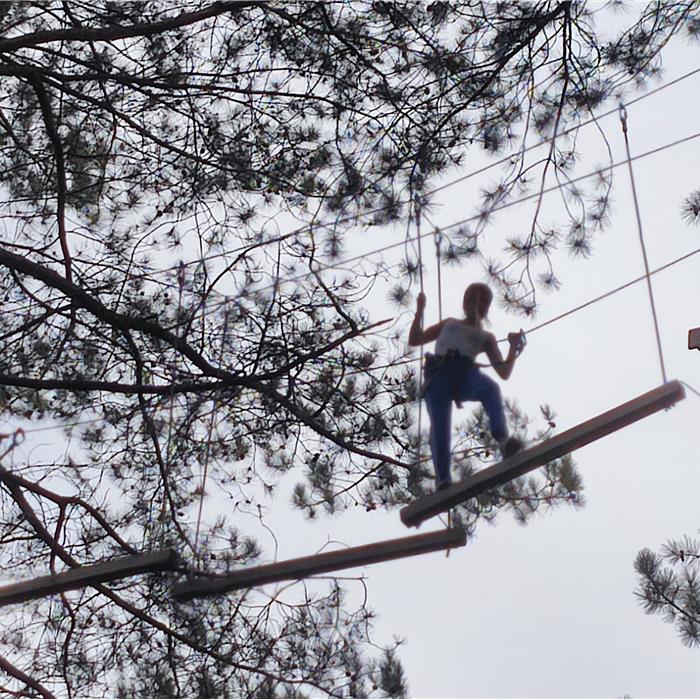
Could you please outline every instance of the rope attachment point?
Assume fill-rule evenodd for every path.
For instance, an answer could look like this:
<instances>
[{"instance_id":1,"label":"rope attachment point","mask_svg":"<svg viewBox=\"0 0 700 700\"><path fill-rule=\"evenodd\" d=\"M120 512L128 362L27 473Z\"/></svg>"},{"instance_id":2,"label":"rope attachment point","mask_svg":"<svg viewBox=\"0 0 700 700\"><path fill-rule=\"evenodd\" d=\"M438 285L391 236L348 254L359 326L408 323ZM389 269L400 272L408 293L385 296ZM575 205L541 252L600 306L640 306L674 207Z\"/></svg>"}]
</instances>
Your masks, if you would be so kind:
<instances>
[{"instance_id":1,"label":"rope attachment point","mask_svg":"<svg viewBox=\"0 0 700 700\"><path fill-rule=\"evenodd\" d=\"M622 125L623 133L627 136L628 129L627 124L628 114L625 105L621 102L619 105L619 109L618 111L620 120Z\"/></svg>"}]
</instances>

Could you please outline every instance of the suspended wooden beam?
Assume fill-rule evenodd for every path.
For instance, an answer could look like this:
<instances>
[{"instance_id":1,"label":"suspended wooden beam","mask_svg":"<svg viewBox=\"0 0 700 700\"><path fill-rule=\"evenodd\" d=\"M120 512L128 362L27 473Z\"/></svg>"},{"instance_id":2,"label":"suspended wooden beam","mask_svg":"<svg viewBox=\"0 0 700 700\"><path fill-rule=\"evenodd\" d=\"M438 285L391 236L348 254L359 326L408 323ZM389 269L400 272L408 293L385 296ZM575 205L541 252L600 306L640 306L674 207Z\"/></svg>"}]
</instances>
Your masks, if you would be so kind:
<instances>
[{"instance_id":1,"label":"suspended wooden beam","mask_svg":"<svg viewBox=\"0 0 700 700\"><path fill-rule=\"evenodd\" d=\"M27 601L36 598L56 594L64 591L77 589L96 584L146 573L174 569L178 560L175 551L168 549L163 549L140 555L122 557L98 564L79 567L54 575L48 575L0 587L0 606Z\"/></svg>"},{"instance_id":2,"label":"suspended wooden beam","mask_svg":"<svg viewBox=\"0 0 700 700\"><path fill-rule=\"evenodd\" d=\"M690 329L688 335L688 349L695 349L700 350L700 328L696 328L694 329Z\"/></svg>"},{"instance_id":3,"label":"suspended wooden beam","mask_svg":"<svg viewBox=\"0 0 700 700\"><path fill-rule=\"evenodd\" d=\"M416 536L405 537L362 546L333 551L270 564L241 569L220 577L185 581L174 586L173 593L176 600L186 601L196 597L218 595L234 590L250 588L273 582L304 579L310 576L350 568L462 546L466 545L466 531L462 528L451 528Z\"/></svg>"},{"instance_id":4,"label":"suspended wooden beam","mask_svg":"<svg viewBox=\"0 0 700 700\"><path fill-rule=\"evenodd\" d=\"M445 489L427 496L403 508L400 512L401 521L408 526L417 526L424 521L488 490L506 483L578 448L601 438L657 411L670 406L683 398L686 394L680 382L674 380L618 406L613 409L504 460L497 464L479 471L462 481L456 483Z\"/></svg>"}]
</instances>

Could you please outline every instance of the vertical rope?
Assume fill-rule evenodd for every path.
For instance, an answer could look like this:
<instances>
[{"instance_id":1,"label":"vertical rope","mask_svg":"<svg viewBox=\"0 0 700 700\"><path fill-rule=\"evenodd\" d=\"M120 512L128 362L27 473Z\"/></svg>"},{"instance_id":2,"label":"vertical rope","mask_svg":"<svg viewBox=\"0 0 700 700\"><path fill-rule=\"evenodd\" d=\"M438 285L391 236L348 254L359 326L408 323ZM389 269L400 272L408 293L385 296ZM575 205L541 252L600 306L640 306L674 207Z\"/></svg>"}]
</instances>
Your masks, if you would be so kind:
<instances>
[{"instance_id":1,"label":"vertical rope","mask_svg":"<svg viewBox=\"0 0 700 700\"><path fill-rule=\"evenodd\" d=\"M443 317L442 296L441 262L441 243L442 235L438 228L434 228L434 239L436 260L438 291L438 303L439 321L442 321ZM447 513L447 527L452 528L452 509L449 509ZM451 550L448 548L445 555L447 559L449 558Z\"/></svg>"},{"instance_id":2,"label":"vertical rope","mask_svg":"<svg viewBox=\"0 0 700 700\"><path fill-rule=\"evenodd\" d=\"M173 367L171 373L171 389L169 397L169 407L168 430L166 446L165 459L166 473L170 471L172 456L173 428L174 418L174 387L177 377L177 366L174 361ZM183 296L186 279L186 275L184 262L180 261L177 272L178 296L178 302L176 316L177 323L181 323L183 303ZM162 522L164 520L167 512L167 491L164 489L163 499L161 507L160 518Z\"/></svg>"},{"instance_id":3,"label":"vertical rope","mask_svg":"<svg viewBox=\"0 0 700 700\"><path fill-rule=\"evenodd\" d=\"M422 383L423 369L423 345L419 345L419 356L418 393L418 434L417 457L419 463L422 456L422 391L423 387ZM418 249L418 261L420 292L424 294L423 266L421 237L421 210L420 201L416 198L414 209ZM421 319L420 329L423 330L423 315Z\"/></svg>"},{"instance_id":4,"label":"vertical rope","mask_svg":"<svg viewBox=\"0 0 700 700\"><path fill-rule=\"evenodd\" d=\"M642 223L635 182L632 164L628 135L627 112L624 105L620 103L619 112L619 117L621 122L626 148L627 160L635 209L639 237L645 269L645 273L656 339L662 377L663 383L667 383L667 379L659 328L653 293L651 282L649 265L643 235Z\"/></svg>"},{"instance_id":5,"label":"vertical rope","mask_svg":"<svg viewBox=\"0 0 700 700\"><path fill-rule=\"evenodd\" d=\"M414 207L418 249L419 265L419 275L420 291L424 293L423 267L421 233L421 206L419 198L416 196Z\"/></svg>"},{"instance_id":6,"label":"vertical rope","mask_svg":"<svg viewBox=\"0 0 700 700\"><path fill-rule=\"evenodd\" d=\"M200 556L198 546L198 542L202 517L204 500L211 449L211 440L216 420L217 406L217 392L213 394L212 407L212 413L207 434L207 439L204 466L203 474L200 489L201 489L196 526L194 545L194 551L195 555L199 560ZM227 307L224 312L224 319L222 341L219 356L219 365L222 363L228 328L228 316L229 312Z\"/></svg>"},{"instance_id":7,"label":"vertical rope","mask_svg":"<svg viewBox=\"0 0 700 700\"><path fill-rule=\"evenodd\" d=\"M438 299L439 321L442 321L443 317L442 296L441 264L441 245L442 235L440 231L436 228L434 232L434 238L436 253L437 279L438 285Z\"/></svg>"},{"instance_id":8,"label":"vertical rope","mask_svg":"<svg viewBox=\"0 0 700 700\"><path fill-rule=\"evenodd\" d=\"M420 290L424 294L423 264L421 238L421 203L419 197L416 197L414 208L415 214L416 234L418 246L419 278ZM420 363L418 389L419 402L418 419L418 459L421 460L422 440L422 397L423 344L420 344ZM441 321L442 319L442 298L440 252L441 234L435 229L435 240L438 278L438 297L439 315ZM452 525L452 513L449 509L447 526L449 529ZM446 557L449 557L451 549L446 549ZM421 318L421 332L423 329L423 318Z\"/></svg>"}]
</instances>

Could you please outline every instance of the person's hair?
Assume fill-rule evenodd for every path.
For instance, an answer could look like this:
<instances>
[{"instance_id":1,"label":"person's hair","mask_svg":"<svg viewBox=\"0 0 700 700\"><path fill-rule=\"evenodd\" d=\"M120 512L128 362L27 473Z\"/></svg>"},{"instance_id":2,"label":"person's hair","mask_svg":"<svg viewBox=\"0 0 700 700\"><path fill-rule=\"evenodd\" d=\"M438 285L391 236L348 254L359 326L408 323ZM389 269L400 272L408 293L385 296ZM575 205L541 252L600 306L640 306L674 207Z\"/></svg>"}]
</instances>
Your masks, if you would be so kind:
<instances>
[{"instance_id":1,"label":"person's hair","mask_svg":"<svg viewBox=\"0 0 700 700\"><path fill-rule=\"evenodd\" d=\"M468 318L467 308L472 298L480 292L488 298L490 304L493 298L493 292L486 284L477 282L469 285L465 291L463 298L463 309L465 314ZM469 319L473 321L478 321L485 320L486 316L484 316L484 319Z\"/></svg>"}]
</instances>

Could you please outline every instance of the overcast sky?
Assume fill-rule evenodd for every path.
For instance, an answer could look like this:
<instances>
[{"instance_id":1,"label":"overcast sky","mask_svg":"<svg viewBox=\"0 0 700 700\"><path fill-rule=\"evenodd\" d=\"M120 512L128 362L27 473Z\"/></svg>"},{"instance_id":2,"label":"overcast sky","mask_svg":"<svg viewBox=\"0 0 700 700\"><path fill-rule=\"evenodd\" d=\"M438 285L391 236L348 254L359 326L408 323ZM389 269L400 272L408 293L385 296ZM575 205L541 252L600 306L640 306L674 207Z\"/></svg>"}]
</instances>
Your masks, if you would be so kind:
<instances>
[{"instance_id":1,"label":"overcast sky","mask_svg":"<svg viewBox=\"0 0 700 700\"><path fill-rule=\"evenodd\" d=\"M645 616L633 594L637 583L632 561L641 547L659 548L668 538L699 534L700 455L697 448L698 397L689 392L686 400L574 453L585 483L586 509L560 508L522 528L507 514L493 527L483 526L467 547L445 554L433 554L366 568L371 606L378 614L376 641L385 643L394 634L407 640L401 651L413 697L547 697L700 697L700 651L682 646L673 627L657 616ZM530 335L528 347L502 390L533 417L545 401L556 410L559 430L570 428L662 383L646 285L641 283ZM612 222L597 240L589 260L556 259L556 272L563 285L559 292L542 296L538 318L529 322L492 309L492 330L498 335L547 320L645 273L626 167L615 169ZM700 139L633 163L651 269L700 247L700 229L683 222L678 211L681 199L700 186L697 165L700 154ZM700 255L652 277L667 373L700 389L700 352L687 351L687 329L700 325ZM700 74L628 107L629 133L633 156L697 132L700 121ZM299 526L279 544L284 557L307 553L328 538L354 545L406 535L397 513L358 512ZM496 177L492 172L480 180L443 191L432 219L442 227L475 212L463 206ZM458 316L463 288L471 281L484 279L479 262L444 278L444 314ZM700 51L677 41L666 54L662 84L700 66ZM528 226L534 205L530 202L497 216L487 235L500 246L505 237ZM594 127L588 127L578 145L584 161L577 173L607 162L607 152ZM602 121L616 162L626 158L620 123L616 113ZM434 269L426 278L427 324L438 320ZM562 203L557 194L546 196L543 220L561 218ZM374 320L395 313L378 297L371 306ZM376 237L363 249L360 234L352 252L375 248ZM465 163L465 172L483 164L474 157ZM439 520L431 520L420 531L440 528Z\"/></svg>"}]
</instances>

